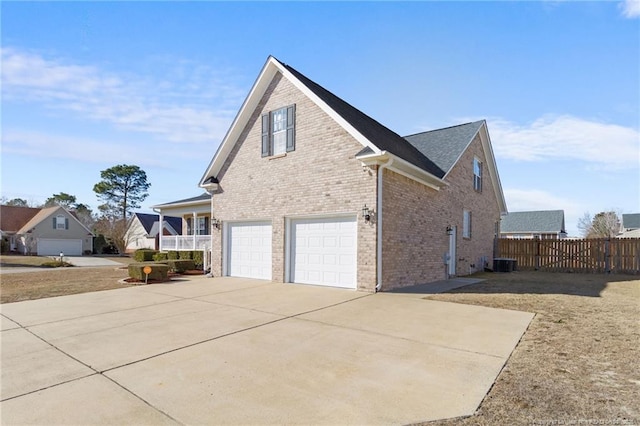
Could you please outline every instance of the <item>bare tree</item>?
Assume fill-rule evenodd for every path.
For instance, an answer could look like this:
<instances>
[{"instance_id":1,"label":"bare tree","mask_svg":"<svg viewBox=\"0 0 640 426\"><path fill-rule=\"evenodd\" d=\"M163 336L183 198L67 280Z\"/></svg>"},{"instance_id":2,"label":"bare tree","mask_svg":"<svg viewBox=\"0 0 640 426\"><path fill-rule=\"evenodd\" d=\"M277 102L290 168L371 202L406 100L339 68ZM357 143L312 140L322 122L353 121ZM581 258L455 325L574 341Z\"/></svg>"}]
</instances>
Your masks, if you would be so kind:
<instances>
[{"instance_id":1,"label":"bare tree","mask_svg":"<svg viewBox=\"0 0 640 426\"><path fill-rule=\"evenodd\" d=\"M118 250L121 255L125 254L127 245L128 245L132 237L127 232L131 219L125 219L121 218L117 215L103 215L95 224L95 230L99 233L104 235Z\"/></svg>"},{"instance_id":2,"label":"bare tree","mask_svg":"<svg viewBox=\"0 0 640 426\"><path fill-rule=\"evenodd\" d=\"M621 225L620 214L613 210L596 214L592 219L589 213L585 213L583 217L578 220L578 227L585 238L610 238L614 237L620 233Z\"/></svg>"}]
</instances>

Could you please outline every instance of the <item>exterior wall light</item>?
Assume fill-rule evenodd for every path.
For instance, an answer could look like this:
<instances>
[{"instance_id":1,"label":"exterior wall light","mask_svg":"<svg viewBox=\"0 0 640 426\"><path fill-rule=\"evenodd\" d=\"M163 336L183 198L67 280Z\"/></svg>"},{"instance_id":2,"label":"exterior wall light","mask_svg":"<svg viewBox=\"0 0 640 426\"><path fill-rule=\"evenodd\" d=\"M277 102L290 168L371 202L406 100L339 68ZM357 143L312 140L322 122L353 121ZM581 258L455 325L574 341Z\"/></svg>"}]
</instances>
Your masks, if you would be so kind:
<instances>
[{"instance_id":1,"label":"exterior wall light","mask_svg":"<svg viewBox=\"0 0 640 426\"><path fill-rule=\"evenodd\" d=\"M220 222L217 218L213 217L212 216L211 223L212 228L218 229L219 231L220 227Z\"/></svg>"},{"instance_id":2,"label":"exterior wall light","mask_svg":"<svg viewBox=\"0 0 640 426\"><path fill-rule=\"evenodd\" d=\"M365 221L365 222L369 222L371 219L371 213L369 208L368 208L366 204L365 204L362 209L362 215Z\"/></svg>"},{"instance_id":3,"label":"exterior wall light","mask_svg":"<svg viewBox=\"0 0 640 426\"><path fill-rule=\"evenodd\" d=\"M453 231L452 227L449 224L446 228L446 234L448 235L452 235Z\"/></svg>"}]
</instances>

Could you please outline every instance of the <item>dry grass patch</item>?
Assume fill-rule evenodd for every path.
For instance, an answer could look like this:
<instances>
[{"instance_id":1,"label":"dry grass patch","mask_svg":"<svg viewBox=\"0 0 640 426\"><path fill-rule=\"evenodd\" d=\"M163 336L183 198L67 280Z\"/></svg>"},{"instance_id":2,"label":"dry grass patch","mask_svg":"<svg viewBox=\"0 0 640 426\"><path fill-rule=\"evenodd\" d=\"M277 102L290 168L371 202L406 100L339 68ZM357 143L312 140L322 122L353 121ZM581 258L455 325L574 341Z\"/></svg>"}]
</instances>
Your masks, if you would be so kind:
<instances>
[{"instance_id":1,"label":"dry grass patch","mask_svg":"<svg viewBox=\"0 0 640 426\"><path fill-rule=\"evenodd\" d=\"M125 265L131 261L127 258L115 258L109 258L123 263L124 270L112 267L87 268L83 267L59 268L44 268L40 271L15 273L6 273L0 274L0 303L7 303L73 294L127 287L130 284L120 284L118 281L129 276ZM10 268L7 262L12 262L13 267L20 266L38 266L37 261L41 263L52 260L46 257L24 256L1 256L2 268Z\"/></svg>"},{"instance_id":2,"label":"dry grass patch","mask_svg":"<svg viewBox=\"0 0 640 426\"><path fill-rule=\"evenodd\" d=\"M584 274L557 274L537 272L518 272L509 274L482 274L487 281L441 294L424 297L428 299L534 312L536 316L476 414L471 417L428 423L439 425L601 424L640 424L640 281L637 277L627 276Z\"/></svg>"}]
</instances>

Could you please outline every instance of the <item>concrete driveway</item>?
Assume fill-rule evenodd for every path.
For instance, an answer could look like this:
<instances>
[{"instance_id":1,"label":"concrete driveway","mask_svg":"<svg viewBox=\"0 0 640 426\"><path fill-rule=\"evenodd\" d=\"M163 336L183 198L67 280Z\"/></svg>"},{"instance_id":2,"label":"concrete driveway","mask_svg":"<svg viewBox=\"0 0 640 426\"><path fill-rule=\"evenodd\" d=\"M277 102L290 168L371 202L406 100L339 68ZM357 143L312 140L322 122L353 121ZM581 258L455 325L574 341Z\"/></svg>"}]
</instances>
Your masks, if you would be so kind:
<instances>
[{"instance_id":1,"label":"concrete driveway","mask_svg":"<svg viewBox=\"0 0 640 426\"><path fill-rule=\"evenodd\" d=\"M483 400L534 315L527 313L424 300L418 294L368 294L346 290L241 279L192 277L184 281L14 303L1 305L2 331L1 424L404 424L472 414Z\"/></svg>"}]
</instances>

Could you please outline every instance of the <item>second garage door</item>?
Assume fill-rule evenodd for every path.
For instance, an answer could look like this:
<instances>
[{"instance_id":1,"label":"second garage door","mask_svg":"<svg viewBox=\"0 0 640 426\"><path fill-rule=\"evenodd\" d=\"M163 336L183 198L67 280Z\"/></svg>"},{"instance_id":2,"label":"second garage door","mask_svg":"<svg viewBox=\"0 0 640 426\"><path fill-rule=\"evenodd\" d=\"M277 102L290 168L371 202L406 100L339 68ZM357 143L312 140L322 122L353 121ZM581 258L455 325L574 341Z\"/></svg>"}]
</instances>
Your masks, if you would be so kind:
<instances>
[{"instance_id":1,"label":"second garage door","mask_svg":"<svg viewBox=\"0 0 640 426\"><path fill-rule=\"evenodd\" d=\"M227 275L231 276L251 278L266 279L270 280L272 275L272 225L268 222L245 222L241 223L231 223L228 228L228 260Z\"/></svg>"},{"instance_id":2,"label":"second garage door","mask_svg":"<svg viewBox=\"0 0 640 426\"><path fill-rule=\"evenodd\" d=\"M292 221L291 232L291 270L290 281L297 283L303 283L356 289L357 251L357 222L355 217L340 217L342 218L302 219Z\"/></svg>"}]
</instances>

